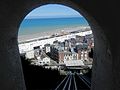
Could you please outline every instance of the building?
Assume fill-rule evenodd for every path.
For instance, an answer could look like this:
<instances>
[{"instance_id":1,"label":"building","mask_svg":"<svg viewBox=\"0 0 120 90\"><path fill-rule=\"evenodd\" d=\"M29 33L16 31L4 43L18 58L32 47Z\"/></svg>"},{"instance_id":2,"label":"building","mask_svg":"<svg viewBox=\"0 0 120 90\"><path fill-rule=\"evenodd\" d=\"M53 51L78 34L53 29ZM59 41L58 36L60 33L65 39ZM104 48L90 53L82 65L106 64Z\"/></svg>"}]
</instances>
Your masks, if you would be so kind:
<instances>
[{"instance_id":1,"label":"building","mask_svg":"<svg viewBox=\"0 0 120 90\"><path fill-rule=\"evenodd\" d=\"M50 45L51 44L46 44L44 45L45 51L45 53L47 53L51 52Z\"/></svg>"},{"instance_id":2,"label":"building","mask_svg":"<svg viewBox=\"0 0 120 90\"><path fill-rule=\"evenodd\" d=\"M28 59L34 59L34 50L32 50L25 53L25 58Z\"/></svg>"},{"instance_id":3,"label":"building","mask_svg":"<svg viewBox=\"0 0 120 90\"><path fill-rule=\"evenodd\" d=\"M48 57L43 57L45 58L41 59L38 60L40 66L41 65L50 65L50 60L52 60Z\"/></svg>"}]
</instances>

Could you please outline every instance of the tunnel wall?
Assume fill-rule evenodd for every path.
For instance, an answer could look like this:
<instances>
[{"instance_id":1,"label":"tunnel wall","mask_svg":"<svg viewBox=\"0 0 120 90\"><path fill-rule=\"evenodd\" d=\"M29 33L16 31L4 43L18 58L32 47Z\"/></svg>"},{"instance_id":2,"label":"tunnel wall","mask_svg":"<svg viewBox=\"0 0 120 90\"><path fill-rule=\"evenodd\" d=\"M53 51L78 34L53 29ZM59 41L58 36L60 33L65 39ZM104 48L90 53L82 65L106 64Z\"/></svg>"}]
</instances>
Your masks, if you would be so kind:
<instances>
[{"instance_id":1,"label":"tunnel wall","mask_svg":"<svg viewBox=\"0 0 120 90\"><path fill-rule=\"evenodd\" d=\"M119 84L120 82L120 64L119 66L120 60L120 43L119 45L120 39L119 41L120 36L118 32L119 30L119 26L117 22L119 17L117 13L118 13L117 0L106 1L104 0L1 0L0 7L0 13L1 11L0 18L0 47L0 90L26 90L22 70L21 63L19 55L17 37L20 24L24 18L30 11L39 6L42 5L50 3L56 3L65 5L75 9L76 10L82 14L88 21L93 31L94 36L95 40L94 57L92 79L92 85L91 90L119 90L120 86Z\"/></svg>"}]
</instances>

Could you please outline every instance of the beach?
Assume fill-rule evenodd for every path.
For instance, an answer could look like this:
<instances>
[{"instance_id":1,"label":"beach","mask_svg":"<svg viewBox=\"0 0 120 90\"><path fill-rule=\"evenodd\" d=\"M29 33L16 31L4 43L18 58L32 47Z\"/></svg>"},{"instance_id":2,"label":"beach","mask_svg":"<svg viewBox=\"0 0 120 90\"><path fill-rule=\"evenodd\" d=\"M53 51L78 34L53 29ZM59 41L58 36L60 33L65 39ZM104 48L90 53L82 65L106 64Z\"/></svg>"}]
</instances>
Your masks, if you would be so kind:
<instances>
[{"instance_id":1,"label":"beach","mask_svg":"<svg viewBox=\"0 0 120 90\"><path fill-rule=\"evenodd\" d=\"M52 36L53 34L56 35L56 34L59 35L65 33L69 33L69 32L81 30L81 31L86 29L87 28L91 28L88 26L79 26L77 27L63 28L56 29L54 30L50 30L49 32L49 30L42 32L44 31L40 32L42 31L36 33L24 35L19 35L18 37L18 41L19 43L32 40L43 38Z\"/></svg>"}]
</instances>

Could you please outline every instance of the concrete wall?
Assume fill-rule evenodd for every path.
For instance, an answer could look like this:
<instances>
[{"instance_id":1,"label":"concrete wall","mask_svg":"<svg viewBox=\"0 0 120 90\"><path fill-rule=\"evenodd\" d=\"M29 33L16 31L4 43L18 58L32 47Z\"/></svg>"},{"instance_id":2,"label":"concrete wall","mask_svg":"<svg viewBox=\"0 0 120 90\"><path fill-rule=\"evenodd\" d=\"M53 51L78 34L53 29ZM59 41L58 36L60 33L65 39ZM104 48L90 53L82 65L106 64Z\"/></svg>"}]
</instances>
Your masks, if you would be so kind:
<instances>
[{"instance_id":1,"label":"concrete wall","mask_svg":"<svg viewBox=\"0 0 120 90\"><path fill-rule=\"evenodd\" d=\"M1 0L0 3L0 90L26 90L25 85L23 77L21 63L18 51L17 40L17 35L20 24L23 19L30 11L39 6L44 4L51 3L57 3L65 5L73 8L82 14L88 21L93 31L94 36L95 40L95 44L94 59L93 65L92 86L91 90L119 90L120 88L120 64L120 42L119 37L120 39L119 30L119 26L117 22L119 19L119 15L118 17L119 10L117 2L117 0Z\"/></svg>"}]
</instances>

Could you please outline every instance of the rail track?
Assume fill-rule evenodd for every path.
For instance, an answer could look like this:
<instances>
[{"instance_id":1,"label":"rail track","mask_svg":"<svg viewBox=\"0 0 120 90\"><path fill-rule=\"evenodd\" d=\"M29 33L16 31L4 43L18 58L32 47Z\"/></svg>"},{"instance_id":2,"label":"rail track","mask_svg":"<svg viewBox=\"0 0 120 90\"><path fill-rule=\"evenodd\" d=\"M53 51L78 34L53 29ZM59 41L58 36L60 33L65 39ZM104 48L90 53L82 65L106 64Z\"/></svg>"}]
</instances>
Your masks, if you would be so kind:
<instances>
[{"instance_id":1,"label":"rail track","mask_svg":"<svg viewBox=\"0 0 120 90\"><path fill-rule=\"evenodd\" d=\"M88 77L81 75L78 73L70 73L72 72L68 73L61 83L57 86L55 90L90 90L91 84L90 79Z\"/></svg>"}]
</instances>

